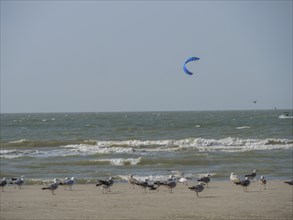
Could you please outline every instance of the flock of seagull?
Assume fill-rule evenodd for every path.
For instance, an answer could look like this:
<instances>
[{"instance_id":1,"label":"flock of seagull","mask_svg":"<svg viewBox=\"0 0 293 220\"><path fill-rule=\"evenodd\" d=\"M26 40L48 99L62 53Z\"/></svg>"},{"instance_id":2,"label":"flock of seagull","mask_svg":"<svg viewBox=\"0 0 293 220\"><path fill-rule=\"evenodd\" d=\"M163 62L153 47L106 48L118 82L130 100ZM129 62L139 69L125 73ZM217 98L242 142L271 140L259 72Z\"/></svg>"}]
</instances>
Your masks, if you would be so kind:
<instances>
[{"instance_id":1,"label":"flock of seagull","mask_svg":"<svg viewBox=\"0 0 293 220\"><path fill-rule=\"evenodd\" d=\"M135 175L130 174L127 179L129 184L131 184L133 189L136 186L140 186L146 193L146 190L157 190L158 192L160 186L168 187L169 193L173 193L173 189L177 186L177 183L181 183L187 186L188 185L187 181L192 179L188 177L184 177L183 172L177 171L173 171L176 173L175 175L171 174L167 180L153 181L152 182L145 178L144 181L139 180L133 176ZM252 173L244 176L245 178L241 180L235 173L231 173L230 180L233 184L242 186L244 192L247 192L251 181L256 181L256 174L257 170L254 170ZM66 190L67 188L71 190L76 181L74 177L67 177L62 181L56 177L50 185L40 188L43 190L50 190L53 196L55 191L59 185L64 185ZM211 176L208 172L207 174L197 180L198 184L188 187L188 189L194 191L198 198L200 193L205 189L205 185L208 189L208 185L211 180ZM0 181L0 185L2 188L2 192L4 192L4 187L9 184L17 185L20 190L25 183L24 179L24 175L19 178L11 178L9 179L5 177ZM102 193L110 192L110 188L114 183L115 178L111 176L108 180L104 180L98 179L96 185L101 187ZM264 176L261 176L259 180L260 187L266 189L266 185L267 181ZM293 185L293 180L291 181L285 181L286 184Z\"/></svg>"}]
</instances>

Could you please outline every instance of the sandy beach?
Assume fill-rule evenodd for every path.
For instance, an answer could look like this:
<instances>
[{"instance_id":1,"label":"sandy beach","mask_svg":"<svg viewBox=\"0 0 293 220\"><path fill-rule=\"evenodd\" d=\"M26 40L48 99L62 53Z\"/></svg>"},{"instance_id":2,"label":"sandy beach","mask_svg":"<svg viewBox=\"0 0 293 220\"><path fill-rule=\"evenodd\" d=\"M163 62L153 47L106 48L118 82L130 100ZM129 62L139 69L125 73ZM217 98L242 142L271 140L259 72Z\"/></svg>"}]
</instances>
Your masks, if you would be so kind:
<instances>
[{"instance_id":1,"label":"sandy beach","mask_svg":"<svg viewBox=\"0 0 293 220\"><path fill-rule=\"evenodd\" d=\"M247 192L243 192L242 187L233 185L229 182L211 182L208 187L201 194L199 199L194 192L187 189L187 185L178 184L171 195L166 187L160 187L159 191L145 191L137 186L133 189L129 184L114 184L110 192L103 194L100 189L93 184L78 184L74 186L73 191L66 190L60 185L53 196L50 191L45 190L41 190L42 185L31 185L25 186L22 190L16 189L12 186L6 187L4 192L1 192L1 219L292 219L292 186L286 184L282 181L273 180L268 182L266 190L260 190L259 184L252 182Z\"/></svg>"}]
</instances>

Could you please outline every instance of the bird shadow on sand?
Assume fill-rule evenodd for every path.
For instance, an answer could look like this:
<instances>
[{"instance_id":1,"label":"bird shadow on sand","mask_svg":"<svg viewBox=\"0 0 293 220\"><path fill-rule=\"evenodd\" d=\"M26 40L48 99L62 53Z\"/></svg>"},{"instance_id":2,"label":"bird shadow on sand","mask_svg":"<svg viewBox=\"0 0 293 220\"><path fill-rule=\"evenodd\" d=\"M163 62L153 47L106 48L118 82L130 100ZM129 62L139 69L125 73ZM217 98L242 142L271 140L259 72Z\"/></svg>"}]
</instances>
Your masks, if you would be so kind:
<instances>
[{"instance_id":1,"label":"bird shadow on sand","mask_svg":"<svg viewBox=\"0 0 293 220\"><path fill-rule=\"evenodd\" d=\"M109 192L105 192L103 193L101 192L102 195L110 195L123 194L123 192L115 191L111 191Z\"/></svg>"},{"instance_id":2,"label":"bird shadow on sand","mask_svg":"<svg viewBox=\"0 0 293 220\"><path fill-rule=\"evenodd\" d=\"M259 193L263 191L258 190L249 190L244 192L245 193Z\"/></svg>"},{"instance_id":3,"label":"bird shadow on sand","mask_svg":"<svg viewBox=\"0 0 293 220\"><path fill-rule=\"evenodd\" d=\"M202 199L210 199L221 198L218 196L211 195L208 195L204 196L200 196L197 198Z\"/></svg>"}]
</instances>

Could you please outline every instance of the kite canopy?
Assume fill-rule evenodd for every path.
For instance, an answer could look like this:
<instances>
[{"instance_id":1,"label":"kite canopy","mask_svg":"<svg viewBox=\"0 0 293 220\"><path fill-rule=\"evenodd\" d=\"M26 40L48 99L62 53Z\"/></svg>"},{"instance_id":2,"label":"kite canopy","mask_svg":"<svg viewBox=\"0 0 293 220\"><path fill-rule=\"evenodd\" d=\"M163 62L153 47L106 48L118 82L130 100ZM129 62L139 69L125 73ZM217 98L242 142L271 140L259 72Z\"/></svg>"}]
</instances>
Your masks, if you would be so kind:
<instances>
[{"instance_id":1,"label":"kite canopy","mask_svg":"<svg viewBox=\"0 0 293 220\"><path fill-rule=\"evenodd\" d=\"M186 64L192 61L197 61L201 58L195 57L191 57L184 63L183 68L184 72L190 75L194 74L188 70L186 66Z\"/></svg>"}]
</instances>

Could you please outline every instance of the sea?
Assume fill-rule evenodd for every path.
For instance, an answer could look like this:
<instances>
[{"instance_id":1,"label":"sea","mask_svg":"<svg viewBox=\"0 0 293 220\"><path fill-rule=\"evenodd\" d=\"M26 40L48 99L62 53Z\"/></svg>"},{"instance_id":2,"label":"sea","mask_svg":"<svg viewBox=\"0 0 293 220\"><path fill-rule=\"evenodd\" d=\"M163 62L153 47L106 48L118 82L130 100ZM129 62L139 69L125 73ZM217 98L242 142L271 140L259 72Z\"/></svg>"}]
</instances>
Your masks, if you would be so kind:
<instances>
[{"instance_id":1,"label":"sea","mask_svg":"<svg viewBox=\"0 0 293 220\"><path fill-rule=\"evenodd\" d=\"M292 110L203 111L151 112L63 113L1 113L1 148L0 152L1 164L1 172L0 177L17 177L24 176L27 183L36 184L56 178L62 179L74 176L78 183L94 183L98 179L106 179L113 175L117 181L125 181L131 173L138 178L153 180L168 177L172 172L179 171L184 175L194 179L206 173L210 173L213 179L220 181L229 181L229 177L232 172L242 177L256 169L258 178L262 174L268 179L291 180L293 163L293 124Z\"/></svg>"}]
</instances>

